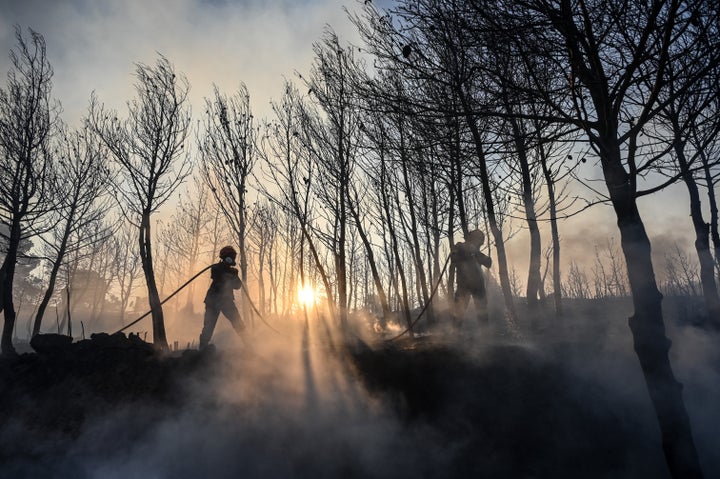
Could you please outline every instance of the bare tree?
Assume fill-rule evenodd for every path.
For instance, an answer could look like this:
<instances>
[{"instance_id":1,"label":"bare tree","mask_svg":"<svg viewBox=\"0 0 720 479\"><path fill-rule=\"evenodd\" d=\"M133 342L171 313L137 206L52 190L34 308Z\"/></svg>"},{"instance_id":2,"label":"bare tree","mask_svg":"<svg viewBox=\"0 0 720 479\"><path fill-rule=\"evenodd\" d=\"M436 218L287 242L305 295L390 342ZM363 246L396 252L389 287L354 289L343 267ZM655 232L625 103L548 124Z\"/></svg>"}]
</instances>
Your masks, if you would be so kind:
<instances>
[{"instance_id":1,"label":"bare tree","mask_svg":"<svg viewBox=\"0 0 720 479\"><path fill-rule=\"evenodd\" d=\"M666 174L670 176L679 175L685 185L688 192L690 207L690 215L695 234L695 248L699 261L701 282L709 326L720 328L720 298L715 277L715 260L710 249L710 224L705 221L698 182L695 173L703 157L707 160L707 147L717 140L720 126L712 106L717 99L716 77L710 76L693 88L685 89L681 77L698 66L694 62L710 60L705 58L681 57L666 67L667 91L662 96L667 98L659 114L666 128L660 128L658 134L669 138L677 168L667 168ZM710 200L712 209L714 198Z\"/></svg>"},{"instance_id":2,"label":"bare tree","mask_svg":"<svg viewBox=\"0 0 720 479\"><path fill-rule=\"evenodd\" d=\"M107 295L111 284L115 278L115 272L111 270L115 253L113 246L111 233L112 229L112 222L106 222L104 217L99 217L92 221L78 222L68 241L70 245L82 244L83 248L69 248L66 252L59 272L65 285L60 292L59 305L66 310L68 318L72 314L76 319L81 318L86 328L99 320L105 311Z\"/></svg>"},{"instance_id":3,"label":"bare tree","mask_svg":"<svg viewBox=\"0 0 720 479\"><path fill-rule=\"evenodd\" d=\"M170 218L166 230L164 231L172 259L167 258L167 262L175 264L178 279L189 278L197 271L201 258L203 237L207 235L207 230L213 218L207 213L210 200L210 193L206 183L198 178L192 182L193 188L186 188L177 203L176 210ZM194 283L189 284L185 298L185 304L182 309L192 313L194 309L193 301L195 294Z\"/></svg>"},{"instance_id":4,"label":"bare tree","mask_svg":"<svg viewBox=\"0 0 720 479\"><path fill-rule=\"evenodd\" d=\"M255 125L250 103L250 97L246 86L241 84L237 93L231 96L223 95L215 85L213 99L205 99L205 115L202 128L198 135L198 147L201 155L200 170L203 180L209 187L234 234L239 248L239 259L240 275L243 285L247 284L248 274L247 240L249 223L247 194L252 171L257 160L258 129ZM247 316L249 309L243 300L245 315Z\"/></svg>"},{"instance_id":5,"label":"bare tree","mask_svg":"<svg viewBox=\"0 0 720 479\"><path fill-rule=\"evenodd\" d=\"M595 248L595 259L593 267L593 281L595 289L595 298L610 297L622 297L627 295L627 279L621 262L620 253L617 248L614 238L609 238L602 249L598 244Z\"/></svg>"},{"instance_id":6,"label":"bare tree","mask_svg":"<svg viewBox=\"0 0 720 479\"><path fill-rule=\"evenodd\" d=\"M571 261L569 267L568 274L563 289L564 296L565 295L572 298L586 299L590 297L588 278L575 261Z\"/></svg>"},{"instance_id":7,"label":"bare tree","mask_svg":"<svg viewBox=\"0 0 720 479\"><path fill-rule=\"evenodd\" d=\"M40 222L53 207L48 200L52 198L48 193L52 176L52 167L50 143L57 126L59 106L51 98L51 82L53 71L47 59L45 41L41 35L31 30L29 43L23 36L20 28L16 27L17 50L10 53L12 68L9 73L6 88L0 90L0 200L0 224L7 226L7 249L0 271L0 310L4 310L4 321L1 344L3 355L15 355L12 339L16 316L13 300L13 285L20 241L42 232Z\"/></svg>"},{"instance_id":8,"label":"bare tree","mask_svg":"<svg viewBox=\"0 0 720 479\"><path fill-rule=\"evenodd\" d=\"M553 137L566 136L562 131L562 125L560 132L548 138L543 134L538 134L536 151L543 175L547 192L548 211L551 230L552 258L552 274L553 294L556 316L563 316L562 299L561 269L560 265L561 249L558 222L560 214L575 203L575 199L570 201L570 205L562 206L567 184L562 182L568 175L570 168L563 172L564 159L572 159L572 155L567 151L574 146L573 140L566 143L554 141ZM533 121L537 132L541 132L553 127L553 124L546 124L535 117Z\"/></svg>"},{"instance_id":9,"label":"bare tree","mask_svg":"<svg viewBox=\"0 0 720 479\"><path fill-rule=\"evenodd\" d=\"M496 248L498 269L508 320L514 322L516 315L510 283L505 239L498 223L496 207L493 201L494 179L492 173L493 142L490 136L489 119L483 106L489 100L481 87L483 80L478 63L478 49L470 48L475 40L467 22L461 12L467 8L462 2L438 2L430 0L401 2L395 10L402 21L398 25L386 20L386 16L368 6L365 19L354 19L370 51L377 59L375 67L397 72L410 82L408 95L400 101L402 106L412 105L418 115L441 118L462 124L461 139L470 155L457 156L454 160L466 159L453 173L454 198L458 204L459 218L463 232L467 232L467 220L462 202L465 198L463 175L474 175L483 198L483 210ZM428 90L434 92L433 102L426 102Z\"/></svg>"},{"instance_id":10,"label":"bare tree","mask_svg":"<svg viewBox=\"0 0 720 479\"><path fill-rule=\"evenodd\" d=\"M316 166L307 147L308 143L307 137L309 125L305 120L305 105L296 87L286 82L284 93L280 101L272 104L276 120L265 126L264 148L260 149L263 159L263 165L269 178L268 184L274 185L277 189L264 188L263 193L270 201L278 206L298 224L300 232L300 240L297 247L300 282L304 288L306 280L306 264L312 264L323 285L331 311L334 315L334 297L332 285L325 265L322 260L319 242L314 232L313 223L314 219L310 216L314 176ZM306 260L306 246L311 258ZM291 282L291 288L296 286ZM295 290L290 289L290 295Z\"/></svg>"},{"instance_id":11,"label":"bare tree","mask_svg":"<svg viewBox=\"0 0 720 479\"><path fill-rule=\"evenodd\" d=\"M311 94L304 118L304 144L317 166L313 183L318 207L317 212L324 216L325 233L320 237L332 255L337 297L336 305L339 313L339 323L344 333L347 328L347 309L349 304L348 275L348 253L350 214L348 206L357 163L361 120L352 93L353 77L357 75L359 67L350 47L343 48L335 34L328 30L323 41L314 45L315 59L308 78L304 80Z\"/></svg>"},{"instance_id":12,"label":"bare tree","mask_svg":"<svg viewBox=\"0 0 720 479\"><path fill-rule=\"evenodd\" d=\"M277 206L266 203L257 203L252 206L253 214L253 222L249 231L249 240L257 254L257 259L258 303L262 313L271 310L273 294L278 291L275 287L273 262L277 233ZM266 271L269 275L270 295L266 290Z\"/></svg>"},{"instance_id":13,"label":"bare tree","mask_svg":"<svg viewBox=\"0 0 720 479\"><path fill-rule=\"evenodd\" d=\"M92 97L87 123L90 129L102 139L120 168L120 179L117 183L118 202L123 213L138 229L138 242L152 316L154 344L163 351L168 349L163 312L156 282L153 261L151 217L164 204L169 200L178 187L190 173L191 165L188 157L183 150L188 136L191 119L187 98L190 86L184 75L176 75L174 68L166 58L160 55L154 67L137 62L135 73L137 80L135 86L137 97L128 102L128 117L124 120L118 119L116 113L99 104L96 96Z\"/></svg>"},{"instance_id":14,"label":"bare tree","mask_svg":"<svg viewBox=\"0 0 720 479\"><path fill-rule=\"evenodd\" d=\"M665 289L666 294L695 297L702 282L696 265L692 263L687 254L681 250L682 249L675 243L673 253L667 253L665 256L665 266L666 270Z\"/></svg>"},{"instance_id":15,"label":"bare tree","mask_svg":"<svg viewBox=\"0 0 720 479\"><path fill-rule=\"evenodd\" d=\"M697 135L692 135L689 141L697 148L700 156L703 184L707 191L707 195L710 215L709 230L710 237L712 241L715 263L717 285L720 284L720 236L718 208L716 194L716 187L720 174L717 170L720 163L720 156L718 149L720 146L720 137L709 143L698 141ZM720 115L712 115L717 125L711 128L715 130L720 128ZM719 105L716 104L712 109L717 112Z\"/></svg>"},{"instance_id":16,"label":"bare tree","mask_svg":"<svg viewBox=\"0 0 720 479\"><path fill-rule=\"evenodd\" d=\"M136 287L141 265L138 251L134 247L134 241L133 232L126 225L124 225L116 231L112 239L114 255L112 255L114 275L119 291L119 297L120 301L119 310L119 323L124 325L124 320L131 296Z\"/></svg>"},{"instance_id":17,"label":"bare tree","mask_svg":"<svg viewBox=\"0 0 720 479\"><path fill-rule=\"evenodd\" d=\"M508 53L522 57L526 78L539 79L531 89L525 84L514 85L518 93L545 103L555 108L551 116L555 122L574 125L583 131L600 162L609 199L617 217L635 312L629 321L635 348L662 433L666 461L673 477L702 477L680 384L675 378L668 355L670 343L666 336L662 310L662 296L658 289L651 257L650 243L637 203L638 196L657 190L658 186L641 193L638 184L665 152L655 144L642 141L641 134L655 119L664 102L660 93L667 90L667 66L681 57L707 57L706 63L717 64L720 47L699 42L695 30L717 25L717 4L703 1L687 3L672 0L634 1L627 2L526 0L522 2L503 2L501 10L493 0L472 2L480 27L491 32L496 42L509 44ZM682 89L692 88L707 72L702 68L685 71ZM554 78L553 89L544 81L549 75Z\"/></svg>"},{"instance_id":18,"label":"bare tree","mask_svg":"<svg viewBox=\"0 0 720 479\"><path fill-rule=\"evenodd\" d=\"M67 253L88 247L88 241L99 239L97 237L82 235L83 229L88 225L96 222L106 216L108 208L107 187L110 175L107 165L107 152L94 136L89 135L85 132L72 132L63 138L57 166L54 189L57 204L53 216L53 222L56 226L52 231L52 236L47 243L51 266L47 289L38 307L33 327L32 336L39 334L43 317L55 289L55 285L60 269Z\"/></svg>"}]
</instances>

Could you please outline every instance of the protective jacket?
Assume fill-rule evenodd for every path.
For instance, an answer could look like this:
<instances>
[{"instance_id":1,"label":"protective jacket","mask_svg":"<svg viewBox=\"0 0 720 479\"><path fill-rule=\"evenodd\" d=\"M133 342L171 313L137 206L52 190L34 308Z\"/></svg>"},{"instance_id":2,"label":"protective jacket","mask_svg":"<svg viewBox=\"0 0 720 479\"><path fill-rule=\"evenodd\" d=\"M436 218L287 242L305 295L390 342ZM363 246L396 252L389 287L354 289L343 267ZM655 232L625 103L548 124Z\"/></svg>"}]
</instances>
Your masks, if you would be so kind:
<instances>
[{"instance_id":1,"label":"protective jacket","mask_svg":"<svg viewBox=\"0 0 720 479\"><path fill-rule=\"evenodd\" d=\"M458 242L451 251L451 260L456 269L457 279L459 285L464 285L473 289L472 286L484 289L484 278L481 266L489 268L493 265L490 257L479 251L479 247L471 243L463 242Z\"/></svg>"},{"instance_id":2,"label":"protective jacket","mask_svg":"<svg viewBox=\"0 0 720 479\"><path fill-rule=\"evenodd\" d=\"M205 303L219 303L228 301L233 302L233 290L241 288L241 281L238 274L238 270L221 261L215 264L211 268L211 276L212 282L207 292L205 299Z\"/></svg>"}]
</instances>

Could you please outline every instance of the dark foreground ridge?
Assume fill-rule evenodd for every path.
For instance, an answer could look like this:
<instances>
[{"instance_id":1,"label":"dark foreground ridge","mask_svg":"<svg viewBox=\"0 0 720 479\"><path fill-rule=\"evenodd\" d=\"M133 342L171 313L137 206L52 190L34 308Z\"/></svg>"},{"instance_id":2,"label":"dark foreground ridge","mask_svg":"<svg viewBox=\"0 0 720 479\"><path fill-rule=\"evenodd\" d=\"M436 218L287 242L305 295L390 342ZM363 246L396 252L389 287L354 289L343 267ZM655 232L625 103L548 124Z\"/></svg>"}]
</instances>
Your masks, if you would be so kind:
<instances>
[{"instance_id":1,"label":"dark foreground ridge","mask_svg":"<svg viewBox=\"0 0 720 479\"><path fill-rule=\"evenodd\" d=\"M152 402L159 406L176 407L181 405L181 397L177 394L182 387L179 379L202 368L210 357L191 350L175 356L160 356L152 345L133 335L98 333L87 339L72 343L67 336L49 334L36 336L31 343L38 353L26 353L13 358L0 358L0 423L6 424L12 420L22 421L25 427L75 437L87 419L102 415L115 406L128 404L135 401Z\"/></svg>"},{"instance_id":2,"label":"dark foreground ridge","mask_svg":"<svg viewBox=\"0 0 720 479\"><path fill-rule=\"evenodd\" d=\"M377 350L363 349L353 354L358 373L370 390L392 404L396 412L411 426L426 425L447 444L446 452L453 457L442 477L569 478L641 477L633 474L646 467L631 463L639 456L647 456L647 447L629 422L623 421L605 398L603 390L571 374L552 361L542 358L526 347L510 344L497 344L486 347L479 357L472 357L451 346L421 344L411 348L387 347Z\"/></svg>"},{"instance_id":3,"label":"dark foreground ridge","mask_svg":"<svg viewBox=\"0 0 720 479\"><path fill-rule=\"evenodd\" d=\"M340 470L347 477L467 478L472 477L513 478L593 478L668 477L651 416L645 405L619 397L620 383L602 384L568 366L566 350L541 353L527 345L492 340L469 348L427 338L411 343L355 346L344 355L352 379L368 392L397 426L396 450L373 449L370 464L394 463L399 452L412 467L358 467L358 455L349 452L342 457L343 464L326 465L332 454L311 448L295 453L288 467L295 477L332 477ZM136 336L100 334L76 343L63 344L64 339L50 335L33 344L38 352L0 360L0 478L47 477L104 477L82 471L89 460L101 461L121 447L136 455L133 444L146 444L148 432L159 424L171 422L181 415L214 410L221 400L211 395L207 402L190 404L192 393L187 384L208 384L217 378L226 358L224 352L209 350L162 355ZM239 410L227 416L243 442L229 435L227 448L207 455L221 461L223 454L242 454L243 448L256 443L283 443L283 429L303 430L296 424L276 424L275 435L265 433L263 422L246 425L247 417ZM249 461L269 461L252 455L240 461L240 469L251 468L245 477L264 477L263 468ZM101 428L112 441L86 448L94 428ZM363 437L362 444L367 456L367 445L384 438ZM213 477L237 477L234 472L215 471ZM197 477L194 473L161 475L152 477ZM267 449L297 448L296 441L284 446L271 446ZM240 358L236 374L244 374L244 359ZM288 461L287 451L278 454L277 462ZM196 432L191 428L181 433L190 437ZM332 429L323 441L331 443ZM317 436L309 442L323 442Z\"/></svg>"},{"instance_id":4,"label":"dark foreground ridge","mask_svg":"<svg viewBox=\"0 0 720 479\"><path fill-rule=\"evenodd\" d=\"M143 428L141 422L157 420L183 405L183 387L181 379L194 374L203 369L213 355L190 351L174 356L159 355L153 346L134 335L100 333L92 335L91 339L73 342L66 336L51 334L37 336L31 343L38 353L26 353L12 358L0 357L0 464L19 465L19 471L0 467L0 478L53 477L52 470L36 470L37 476L29 476L27 465L36 461L43 465L47 460L46 455L62 457L66 448L82 433L85 426L117 411L121 408L132 410L133 405L142 405L141 413L146 416L138 419L138 435Z\"/></svg>"}]
</instances>

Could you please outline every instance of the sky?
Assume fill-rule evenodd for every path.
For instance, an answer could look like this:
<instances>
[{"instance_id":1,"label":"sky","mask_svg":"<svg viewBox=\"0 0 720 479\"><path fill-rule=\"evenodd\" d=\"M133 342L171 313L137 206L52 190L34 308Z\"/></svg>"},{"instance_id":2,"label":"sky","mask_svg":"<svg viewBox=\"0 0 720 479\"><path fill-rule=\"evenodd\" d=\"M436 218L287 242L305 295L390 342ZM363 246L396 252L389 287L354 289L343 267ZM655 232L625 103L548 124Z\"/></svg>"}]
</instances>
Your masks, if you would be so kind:
<instances>
[{"instance_id":1,"label":"sky","mask_svg":"<svg viewBox=\"0 0 720 479\"><path fill-rule=\"evenodd\" d=\"M168 58L179 72L185 73L191 83L191 99L195 111L199 110L203 98L211 95L213 82L226 92L236 91L241 81L249 87L253 107L261 116L268 110L269 99L280 97L284 79L295 79L295 72L307 72L313 56L312 44L320 39L326 26L331 26L343 41L356 41L357 36L342 7L359 8L355 0L152 0L0 0L0 75L4 78L9 66L8 53L15 46L14 25L32 29L42 34L46 40L48 59L55 69L53 94L63 103L65 121L72 124L84 115L92 90L96 91L101 101L122 111L125 101L132 97L134 62L153 64L159 52Z\"/></svg>"},{"instance_id":2,"label":"sky","mask_svg":"<svg viewBox=\"0 0 720 479\"><path fill-rule=\"evenodd\" d=\"M14 25L33 29L45 36L48 57L55 70L53 93L63 104L65 122L77 126L86 111L91 92L95 91L100 101L122 112L126 101L132 97L134 62L153 64L159 52L169 59L178 71L186 74L191 86L190 98L195 114L201 111L204 97L210 97L214 83L225 93L233 93L243 81L249 89L253 111L260 117L270 117L270 101L280 97L284 80L297 80L296 73L308 72L313 56L312 43L320 40L325 29L330 25L343 42L359 43L359 38L343 7L359 10L361 2L354 0L152 0L0 0L0 81L4 84L9 65L8 52L15 47ZM639 202L658 259L677 244L688 252L692 246L692 226L689 219L687 194L681 186L676 186ZM603 246L612 236L618 245L617 227L611 207L606 204L560 224L565 258L591 262L594 246ZM518 234L508 242L509 254L519 272L527 265L527 234ZM599 167L587 162L585 176L599 178ZM373 0L377 7L388 8L392 0Z\"/></svg>"}]
</instances>

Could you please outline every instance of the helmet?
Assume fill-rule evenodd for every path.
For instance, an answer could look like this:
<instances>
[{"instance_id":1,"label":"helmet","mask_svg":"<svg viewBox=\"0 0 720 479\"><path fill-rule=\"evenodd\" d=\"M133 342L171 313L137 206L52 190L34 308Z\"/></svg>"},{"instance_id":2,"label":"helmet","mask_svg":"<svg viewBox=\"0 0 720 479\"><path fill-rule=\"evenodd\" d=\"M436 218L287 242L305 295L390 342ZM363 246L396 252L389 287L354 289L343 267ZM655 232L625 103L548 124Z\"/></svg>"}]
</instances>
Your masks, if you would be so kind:
<instances>
[{"instance_id":1,"label":"helmet","mask_svg":"<svg viewBox=\"0 0 720 479\"><path fill-rule=\"evenodd\" d=\"M224 258L229 256L233 258L237 256L237 253L235 249L231 246L226 246L221 249L219 253L219 257L224 259Z\"/></svg>"},{"instance_id":2,"label":"helmet","mask_svg":"<svg viewBox=\"0 0 720 479\"><path fill-rule=\"evenodd\" d=\"M485 237L484 233L480 230L476 229L468 232L465 237L467 241L474 241L479 243L483 243L485 238Z\"/></svg>"}]
</instances>

